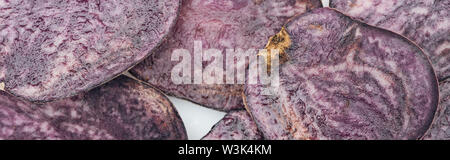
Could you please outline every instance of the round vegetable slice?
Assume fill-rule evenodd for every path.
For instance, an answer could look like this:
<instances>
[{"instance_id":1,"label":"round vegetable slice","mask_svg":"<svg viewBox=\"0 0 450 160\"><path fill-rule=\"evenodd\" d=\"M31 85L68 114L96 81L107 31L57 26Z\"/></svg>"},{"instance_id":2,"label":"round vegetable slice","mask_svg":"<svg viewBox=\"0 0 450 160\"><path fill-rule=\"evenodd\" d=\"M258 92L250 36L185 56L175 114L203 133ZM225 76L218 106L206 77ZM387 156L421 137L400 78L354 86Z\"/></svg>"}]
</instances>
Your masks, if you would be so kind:
<instances>
[{"instance_id":1,"label":"round vegetable slice","mask_svg":"<svg viewBox=\"0 0 450 160\"><path fill-rule=\"evenodd\" d=\"M246 84L245 93L248 108L263 135L267 139L417 139L423 136L430 125L438 104L438 87L437 80L432 67L426 56L421 49L405 38L392 32L364 24L349 17L335 10L327 8L320 8L304 14L295 18L288 23L284 31L287 33L283 39L290 42L291 46L284 52L288 60L279 66L279 85Z\"/></svg>"},{"instance_id":2,"label":"round vegetable slice","mask_svg":"<svg viewBox=\"0 0 450 160\"><path fill-rule=\"evenodd\" d=\"M356 18L366 23L384 28L401 34L412 40L425 50L425 54L429 57L433 65L439 80L442 80L450 77L450 5L450 1L442 0L399 0L395 1L383 0L367 0L363 1L353 0L331 0L330 6L348 15Z\"/></svg>"},{"instance_id":3,"label":"round vegetable slice","mask_svg":"<svg viewBox=\"0 0 450 160\"><path fill-rule=\"evenodd\" d=\"M321 6L320 0L257 0L236 0L224 1L220 0L216 1L204 0L186 0L182 2L181 12L172 36L151 56L142 63L138 65L130 71L133 75L141 79L162 90L166 94L185 99L212 108L225 111L237 109L242 109L242 100L241 96L243 83L234 83L210 84L203 83L197 84L175 84L171 79L171 73L173 69L180 61L171 61L172 52L177 49L185 49L189 51L193 60L194 48L194 41L198 41L202 42L203 51L210 49L219 49L224 56L227 49L241 49L245 51L249 49L262 49L270 36L276 33L285 23L287 19L295 15L320 6ZM219 70L228 69L233 69L232 64L228 64L220 68L214 68ZM237 65L237 72L246 65ZM203 69L207 67L208 62L204 62Z\"/></svg>"},{"instance_id":4,"label":"round vegetable slice","mask_svg":"<svg viewBox=\"0 0 450 160\"><path fill-rule=\"evenodd\" d=\"M41 105L37 105L23 101L4 92L0 92L0 139L63 139L61 140L101 139L186 139L187 137L183 122L169 100L163 95L154 89L129 78L122 76L110 82L87 93L81 94L77 96L56 101Z\"/></svg>"},{"instance_id":5,"label":"round vegetable slice","mask_svg":"<svg viewBox=\"0 0 450 160\"><path fill-rule=\"evenodd\" d=\"M15 95L30 101L45 102L71 96L90 89L112 79L141 61L156 47L169 32L173 25L178 14L180 0L149 0L73 1L13 0L15 1L2 1L0 7L0 82L5 84L5 90Z\"/></svg>"},{"instance_id":6,"label":"round vegetable slice","mask_svg":"<svg viewBox=\"0 0 450 160\"><path fill-rule=\"evenodd\" d=\"M228 113L223 119L213 126L211 130L207 135L202 138L204 140L262 140L262 134L258 130L256 124L246 110L242 111L232 111Z\"/></svg>"}]
</instances>

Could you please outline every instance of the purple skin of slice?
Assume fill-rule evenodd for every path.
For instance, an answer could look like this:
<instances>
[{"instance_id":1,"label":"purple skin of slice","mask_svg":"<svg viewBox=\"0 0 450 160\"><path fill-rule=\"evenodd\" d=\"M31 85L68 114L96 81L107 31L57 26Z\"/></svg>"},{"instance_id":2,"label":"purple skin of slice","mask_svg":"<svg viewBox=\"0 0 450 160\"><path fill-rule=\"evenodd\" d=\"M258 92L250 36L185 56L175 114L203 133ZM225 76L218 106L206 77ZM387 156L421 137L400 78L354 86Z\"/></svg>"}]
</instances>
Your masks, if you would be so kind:
<instances>
[{"instance_id":1,"label":"purple skin of slice","mask_svg":"<svg viewBox=\"0 0 450 160\"><path fill-rule=\"evenodd\" d=\"M280 82L278 86L270 86L259 84L246 84L245 93L248 109L265 139L419 139L425 134L433 119L438 103L438 83L431 64L421 49L409 40L395 33L359 22L335 10L327 8L319 8L292 19L286 26L286 30L290 37L291 46L285 51L288 61L279 66L280 74Z\"/></svg>"},{"instance_id":2,"label":"purple skin of slice","mask_svg":"<svg viewBox=\"0 0 450 160\"><path fill-rule=\"evenodd\" d=\"M220 1L198 0L184 0L182 4L180 16L176 24L173 34L161 45L157 51L130 71L136 77L151 84L169 95L185 99L204 106L218 110L227 111L241 109L243 105L241 95L243 88L243 83L225 84L182 84L176 85L171 80L171 71L180 61L171 61L172 52L176 49L184 49L188 50L193 58L194 48L194 41L201 41L203 46L203 51L214 48L222 51L222 55L225 55L225 49L241 49L245 51L249 49L263 49L269 37L279 31L289 18L314 8L321 7L320 0L240 0ZM204 62L203 67L204 69L211 62ZM224 65L220 70L233 67ZM247 66L234 64L239 68L244 68Z\"/></svg>"},{"instance_id":3,"label":"purple skin of slice","mask_svg":"<svg viewBox=\"0 0 450 160\"><path fill-rule=\"evenodd\" d=\"M331 0L330 7L335 8L350 16L369 24L390 30L405 36L416 43L424 49L425 53L430 59L438 78L440 81L450 77L450 1L446 0L398 0L394 1L390 0Z\"/></svg>"},{"instance_id":4,"label":"purple skin of slice","mask_svg":"<svg viewBox=\"0 0 450 160\"><path fill-rule=\"evenodd\" d=\"M180 0L120 0L98 1L50 1L28 0L17 0L13 1L3 1L0 8L0 82L4 83L7 92L33 102L47 102L72 96L91 89L114 78L144 59L152 50L158 46L170 31L176 20L180 4Z\"/></svg>"},{"instance_id":5,"label":"purple skin of slice","mask_svg":"<svg viewBox=\"0 0 450 160\"><path fill-rule=\"evenodd\" d=\"M86 93L41 105L37 105L27 102L18 99L5 92L1 91L0 96L0 139L27 140L110 140L122 140L187 139L186 133L183 122L169 100L165 96L154 89L129 78L122 76Z\"/></svg>"},{"instance_id":6,"label":"purple skin of slice","mask_svg":"<svg viewBox=\"0 0 450 160\"><path fill-rule=\"evenodd\" d=\"M445 79L447 80L442 81L439 86L440 94L440 102L439 107L432 125L423 139L428 140L450 140L450 79Z\"/></svg>"},{"instance_id":7,"label":"purple skin of slice","mask_svg":"<svg viewBox=\"0 0 450 160\"><path fill-rule=\"evenodd\" d=\"M225 117L216 124L215 124L211 130L207 135L202 138L202 140L262 140L262 135L257 128L256 124L246 110L241 110L239 111L232 111L228 113Z\"/></svg>"}]
</instances>

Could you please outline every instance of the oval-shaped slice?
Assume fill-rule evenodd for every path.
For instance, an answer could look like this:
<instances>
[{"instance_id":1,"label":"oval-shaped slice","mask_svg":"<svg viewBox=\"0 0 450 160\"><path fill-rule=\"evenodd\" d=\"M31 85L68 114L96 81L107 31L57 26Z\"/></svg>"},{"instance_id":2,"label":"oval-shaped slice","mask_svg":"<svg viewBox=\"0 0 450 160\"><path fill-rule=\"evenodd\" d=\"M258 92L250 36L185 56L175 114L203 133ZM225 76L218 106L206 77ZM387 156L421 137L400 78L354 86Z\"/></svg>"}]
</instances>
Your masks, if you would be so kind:
<instances>
[{"instance_id":1,"label":"oval-shaped slice","mask_svg":"<svg viewBox=\"0 0 450 160\"><path fill-rule=\"evenodd\" d=\"M177 112L168 99L156 90L127 77L120 77L112 81L87 93L42 105L35 105L31 103L22 101L4 92L1 92L0 112L0 139L49 139L76 140L91 139L89 140L102 139L118 139L122 140L133 139L187 139L187 135L182 121Z\"/></svg>"},{"instance_id":2,"label":"oval-shaped slice","mask_svg":"<svg viewBox=\"0 0 450 160\"><path fill-rule=\"evenodd\" d=\"M182 4L181 12L172 36L170 36L166 42L162 44L158 51L143 62L131 70L132 74L142 80L146 81L170 95L189 100L196 103L212 108L226 111L236 109L242 109L242 100L241 95L244 81L238 81L238 77L227 77L232 79L232 83L225 82L210 84L203 82L197 83L193 83L194 76L201 76L202 71L198 70L191 72L190 83L179 84L172 81L171 74L174 68L177 64L181 64L181 60L188 61L179 57L172 57L172 52L177 49L185 49L189 52L190 56L185 58L191 58L190 68L182 67L189 71L193 69L194 59L199 57L194 57L194 41L199 41L203 45L196 49L203 49L203 52L209 49L218 49L225 60L226 49L241 49L244 51L251 49L263 49L269 37L277 32L285 23L287 19L295 15L320 6L320 0L226 0L228 1L220 0L212 1L208 0L184 0ZM234 63L228 63L222 66L210 67L214 70L237 70L233 73L244 71L246 64L236 62ZM202 68L205 69L212 61L205 62ZM231 57L236 53L226 53ZM172 61L172 58L178 59L178 61ZM226 71L224 71L224 80Z\"/></svg>"},{"instance_id":3,"label":"oval-shaped slice","mask_svg":"<svg viewBox=\"0 0 450 160\"><path fill-rule=\"evenodd\" d=\"M421 49L405 38L389 31L373 27L353 20L344 14L328 8L314 10L295 18L287 24L285 31L290 35L284 38L289 39L292 45L285 51L288 61L279 66L279 85L247 84L245 90L247 105L265 139L419 139L429 127L438 104L438 84L432 67L426 56Z\"/></svg>"},{"instance_id":4,"label":"oval-shaped slice","mask_svg":"<svg viewBox=\"0 0 450 160\"><path fill-rule=\"evenodd\" d=\"M211 131L207 135L202 138L202 140L262 140L262 135L259 131L255 123L250 116L247 111L243 110L241 111L232 111L228 113L225 117L212 127Z\"/></svg>"},{"instance_id":5,"label":"oval-shaped slice","mask_svg":"<svg viewBox=\"0 0 450 160\"><path fill-rule=\"evenodd\" d=\"M334 8L348 15L356 18L366 23L384 28L396 32L405 36L412 40L425 50L425 52L430 59L433 65L439 80L441 80L450 77L450 1L446 0L396 0L398 1L384 0L331 0L330 7Z\"/></svg>"},{"instance_id":6,"label":"oval-shaped slice","mask_svg":"<svg viewBox=\"0 0 450 160\"><path fill-rule=\"evenodd\" d=\"M447 79L439 83L440 98L440 102L438 110L436 113L435 118L431 127L427 133L424 137L425 140L450 140L450 79Z\"/></svg>"},{"instance_id":7,"label":"oval-shaped slice","mask_svg":"<svg viewBox=\"0 0 450 160\"><path fill-rule=\"evenodd\" d=\"M0 82L5 83L5 89L12 94L22 97L30 101L49 101L71 96L90 89L112 79L144 59L162 40L169 32L173 25L178 14L180 0L121 0L99 1L54 1L32 0L12 0L0 2Z\"/></svg>"}]
</instances>

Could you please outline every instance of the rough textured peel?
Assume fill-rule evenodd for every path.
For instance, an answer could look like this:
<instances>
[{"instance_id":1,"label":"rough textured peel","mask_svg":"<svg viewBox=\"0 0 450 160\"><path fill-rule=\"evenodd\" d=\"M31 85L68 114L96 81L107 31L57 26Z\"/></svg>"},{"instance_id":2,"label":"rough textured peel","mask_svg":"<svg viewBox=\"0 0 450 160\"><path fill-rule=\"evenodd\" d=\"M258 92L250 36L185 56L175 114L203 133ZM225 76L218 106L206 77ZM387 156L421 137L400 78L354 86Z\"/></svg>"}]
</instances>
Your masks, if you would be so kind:
<instances>
[{"instance_id":1,"label":"rough textured peel","mask_svg":"<svg viewBox=\"0 0 450 160\"><path fill-rule=\"evenodd\" d=\"M260 53L257 55L262 56L265 58L266 63L269 67L268 66L268 71L270 71L271 59L275 56L279 56L281 60L279 61L283 62L287 61L288 57L287 57L285 52L291 45L291 41L289 35L286 31L284 27L283 27L280 32L273 36L269 38L269 40L265 48L268 51L264 53L268 54L266 55ZM278 54L273 53L274 49L278 51Z\"/></svg>"}]
</instances>

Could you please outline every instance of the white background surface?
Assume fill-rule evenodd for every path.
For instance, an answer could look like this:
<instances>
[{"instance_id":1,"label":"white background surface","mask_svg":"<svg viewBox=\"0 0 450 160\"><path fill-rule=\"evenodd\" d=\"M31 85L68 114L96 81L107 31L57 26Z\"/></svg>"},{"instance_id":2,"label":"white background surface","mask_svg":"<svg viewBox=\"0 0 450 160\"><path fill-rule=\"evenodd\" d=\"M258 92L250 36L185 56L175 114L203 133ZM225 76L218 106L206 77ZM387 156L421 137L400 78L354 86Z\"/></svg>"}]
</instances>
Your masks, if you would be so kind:
<instances>
[{"instance_id":1,"label":"white background surface","mask_svg":"<svg viewBox=\"0 0 450 160\"><path fill-rule=\"evenodd\" d=\"M172 97L169 98L176 108L182 119L184 123L187 133L189 139L194 140L202 139L201 138L208 133L212 126L224 117L225 113L206 108L192 103L188 101ZM329 7L329 0L322 0L323 7Z\"/></svg>"}]
</instances>

